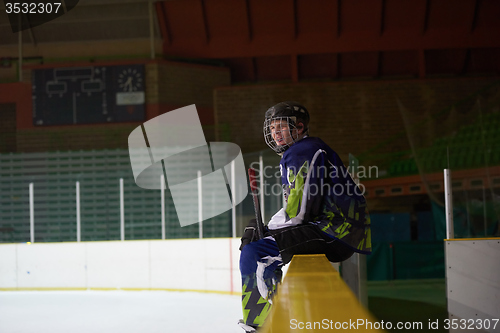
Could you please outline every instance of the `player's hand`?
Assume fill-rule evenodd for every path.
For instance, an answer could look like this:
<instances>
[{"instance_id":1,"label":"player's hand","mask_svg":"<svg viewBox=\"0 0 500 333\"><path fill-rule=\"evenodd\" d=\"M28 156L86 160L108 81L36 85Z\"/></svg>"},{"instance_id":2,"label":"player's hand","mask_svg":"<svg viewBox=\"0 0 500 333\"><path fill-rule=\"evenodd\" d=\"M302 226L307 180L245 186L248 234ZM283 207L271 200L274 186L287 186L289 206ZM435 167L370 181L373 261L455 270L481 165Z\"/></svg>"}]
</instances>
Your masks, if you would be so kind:
<instances>
[{"instance_id":1,"label":"player's hand","mask_svg":"<svg viewBox=\"0 0 500 333\"><path fill-rule=\"evenodd\" d=\"M240 251L242 250L244 246L254 241L258 241L257 227L257 223L256 219L253 219L249 221L249 223L245 229L243 235L241 239Z\"/></svg>"}]
</instances>

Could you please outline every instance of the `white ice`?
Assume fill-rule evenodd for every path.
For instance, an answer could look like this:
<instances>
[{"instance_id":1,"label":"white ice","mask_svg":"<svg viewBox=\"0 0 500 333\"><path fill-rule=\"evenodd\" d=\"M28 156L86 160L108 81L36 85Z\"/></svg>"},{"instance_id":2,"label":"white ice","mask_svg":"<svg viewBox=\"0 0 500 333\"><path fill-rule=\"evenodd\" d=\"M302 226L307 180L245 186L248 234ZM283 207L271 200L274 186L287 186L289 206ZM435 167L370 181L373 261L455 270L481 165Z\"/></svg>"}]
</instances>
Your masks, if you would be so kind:
<instances>
[{"instance_id":1,"label":"white ice","mask_svg":"<svg viewBox=\"0 0 500 333\"><path fill-rule=\"evenodd\" d=\"M190 292L144 291L6 291L0 293L0 333L95 333L99 332L114 333L151 333L160 332L164 333L237 332L244 332L237 324L238 319L242 318L241 296Z\"/></svg>"}]
</instances>

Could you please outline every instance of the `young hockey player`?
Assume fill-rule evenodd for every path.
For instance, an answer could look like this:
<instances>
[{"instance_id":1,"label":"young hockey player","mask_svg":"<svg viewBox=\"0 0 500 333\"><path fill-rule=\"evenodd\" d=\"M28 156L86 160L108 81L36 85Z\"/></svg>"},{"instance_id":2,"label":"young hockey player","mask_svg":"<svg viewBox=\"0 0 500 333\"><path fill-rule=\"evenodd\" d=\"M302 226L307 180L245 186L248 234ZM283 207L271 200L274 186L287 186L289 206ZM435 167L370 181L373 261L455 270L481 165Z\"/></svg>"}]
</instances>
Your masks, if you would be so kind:
<instances>
[{"instance_id":1,"label":"young hockey player","mask_svg":"<svg viewBox=\"0 0 500 333\"><path fill-rule=\"evenodd\" d=\"M371 253L370 221L364 196L351 177L338 155L320 139L308 136L309 114L305 107L295 102L282 102L268 109L265 115L264 130L265 140L269 147L282 156L280 163L281 177L286 203L269 221L263 239L257 239L256 222L252 219L241 240L240 270L242 277L242 291L243 319L238 324L248 332L255 332L258 327L262 326L270 310L273 296L281 279L281 267L290 262L294 254L324 254L332 263L346 260L355 252L366 254Z\"/></svg>"}]
</instances>

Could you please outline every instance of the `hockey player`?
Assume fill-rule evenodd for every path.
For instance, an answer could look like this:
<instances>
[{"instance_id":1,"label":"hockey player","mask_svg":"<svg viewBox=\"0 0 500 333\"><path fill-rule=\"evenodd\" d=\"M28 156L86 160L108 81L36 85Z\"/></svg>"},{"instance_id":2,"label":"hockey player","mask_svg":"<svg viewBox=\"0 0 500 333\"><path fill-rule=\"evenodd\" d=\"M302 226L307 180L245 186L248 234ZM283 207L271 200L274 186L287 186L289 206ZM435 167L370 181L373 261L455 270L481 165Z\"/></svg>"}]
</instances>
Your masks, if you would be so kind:
<instances>
[{"instance_id":1,"label":"hockey player","mask_svg":"<svg viewBox=\"0 0 500 333\"><path fill-rule=\"evenodd\" d=\"M354 252L366 254L371 253L370 221L364 196L351 177L338 155L320 139L308 136L309 114L305 107L295 102L282 102L268 109L265 115L264 128L264 135L267 145L282 157L280 163L281 177L286 203L269 221L263 239L257 239L256 222L252 219L241 240L240 270L242 277L242 290L243 320L238 324L248 332L253 332L263 324L271 308L272 298L281 279L281 267L289 262L295 254L324 254L332 262L341 262L351 257Z\"/></svg>"}]
</instances>

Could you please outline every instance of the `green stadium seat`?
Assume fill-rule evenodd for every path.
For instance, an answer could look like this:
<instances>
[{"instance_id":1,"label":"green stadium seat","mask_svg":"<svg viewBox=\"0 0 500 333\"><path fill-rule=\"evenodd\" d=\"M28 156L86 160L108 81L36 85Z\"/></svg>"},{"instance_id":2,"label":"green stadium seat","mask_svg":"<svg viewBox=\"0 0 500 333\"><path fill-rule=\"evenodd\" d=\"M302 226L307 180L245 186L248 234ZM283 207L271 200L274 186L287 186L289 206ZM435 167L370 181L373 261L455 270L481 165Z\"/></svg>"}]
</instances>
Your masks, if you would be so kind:
<instances>
[{"instance_id":1,"label":"green stadium seat","mask_svg":"<svg viewBox=\"0 0 500 333\"><path fill-rule=\"evenodd\" d=\"M491 165L499 165L500 163L500 151L496 150L491 152Z\"/></svg>"},{"instance_id":2,"label":"green stadium seat","mask_svg":"<svg viewBox=\"0 0 500 333\"><path fill-rule=\"evenodd\" d=\"M388 171L390 176L394 176L398 175L398 169L399 165L398 162L400 161L395 161L391 162L391 163Z\"/></svg>"},{"instance_id":3,"label":"green stadium seat","mask_svg":"<svg viewBox=\"0 0 500 333\"><path fill-rule=\"evenodd\" d=\"M414 174L418 173L418 169L415 159L412 158L410 161L410 174Z\"/></svg>"},{"instance_id":4,"label":"green stadium seat","mask_svg":"<svg viewBox=\"0 0 500 333\"><path fill-rule=\"evenodd\" d=\"M444 147L448 146L448 141L450 140L446 137L442 137L434 140L433 145L435 147Z\"/></svg>"}]
</instances>

